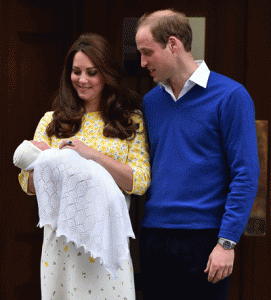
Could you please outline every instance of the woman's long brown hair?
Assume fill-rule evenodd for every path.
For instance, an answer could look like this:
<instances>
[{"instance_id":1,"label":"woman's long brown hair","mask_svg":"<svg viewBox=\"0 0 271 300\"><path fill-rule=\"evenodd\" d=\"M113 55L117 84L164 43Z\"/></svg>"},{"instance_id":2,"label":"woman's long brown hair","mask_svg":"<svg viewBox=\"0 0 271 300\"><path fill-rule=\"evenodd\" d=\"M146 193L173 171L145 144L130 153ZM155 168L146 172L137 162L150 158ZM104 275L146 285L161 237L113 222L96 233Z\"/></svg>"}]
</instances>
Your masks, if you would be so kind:
<instances>
[{"instance_id":1,"label":"woman's long brown hair","mask_svg":"<svg viewBox=\"0 0 271 300\"><path fill-rule=\"evenodd\" d=\"M85 112L84 101L78 95L72 85L71 78L72 67L74 55L79 51L81 51L88 56L103 76L105 81L105 85L100 103L100 110L101 116L105 124L103 131L103 136L124 139L133 139L140 125L133 122L131 116L138 113L137 111L141 109L141 100L137 93L133 92L120 83L123 75L122 69L119 62L116 57L114 50L104 37L90 32L89 34L82 34L74 43L68 53L66 58L58 92L53 102L52 108L54 112L52 121L47 126L46 132L49 137L54 135L58 138L68 138L75 135L81 129L82 119Z\"/></svg>"}]
</instances>

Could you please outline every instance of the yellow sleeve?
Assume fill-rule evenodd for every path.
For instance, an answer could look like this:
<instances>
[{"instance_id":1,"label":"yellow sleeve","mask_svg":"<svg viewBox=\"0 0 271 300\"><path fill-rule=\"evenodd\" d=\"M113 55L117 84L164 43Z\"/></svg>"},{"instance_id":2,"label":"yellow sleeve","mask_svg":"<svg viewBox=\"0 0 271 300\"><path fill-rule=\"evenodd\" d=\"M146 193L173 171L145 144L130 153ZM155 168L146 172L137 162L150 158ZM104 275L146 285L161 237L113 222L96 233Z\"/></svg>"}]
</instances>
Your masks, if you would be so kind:
<instances>
[{"instance_id":1,"label":"yellow sleeve","mask_svg":"<svg viewBox=\"0 0 271 300\"><path fill-rule=\"evenodd\" d=\"M142 116L136 115L133 119L135 122L140 124L139 131L136 135L134 139L128 142L129 144L129 151L127 160L126 164L132 168L133 172L133 191L126 193L131 194L143 195L146 191L150 185L151 178L150 167L149 154L149 150L147 138L147 133L146 133L144 121Z\"/></svg>"},{"instance_id":2,"label":"yellow sleeve","mask_svg":"<svg viewBox=\"0 0 271 300\"><path fill-rule=\"evenodd\" d=\"M47 136L46 132L46 128L47 126L51 121L53 112L47 112L40 121L35 132L34 139L36 141L42 141L46 143L51 147L51 139ZM18 176L19 182L24 192L28 194L29 195L33 195L35 194L29 193L27 193L28 181L28 179L30 171L24 171L22 170L20 174Z\"/></svg>"}]
</instances>

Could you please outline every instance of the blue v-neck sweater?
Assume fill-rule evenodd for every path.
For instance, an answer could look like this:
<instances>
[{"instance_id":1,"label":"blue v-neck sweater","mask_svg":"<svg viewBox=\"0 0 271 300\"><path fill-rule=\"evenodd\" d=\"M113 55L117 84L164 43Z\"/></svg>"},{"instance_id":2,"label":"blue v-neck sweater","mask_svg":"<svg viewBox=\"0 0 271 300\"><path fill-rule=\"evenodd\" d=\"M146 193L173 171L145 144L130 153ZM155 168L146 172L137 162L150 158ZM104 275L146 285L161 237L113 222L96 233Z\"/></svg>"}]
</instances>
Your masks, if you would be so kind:
<instances>
[{"instance_id":1,"label":"blue v-neck sweater","mask_svg":"<svg viewBox=\"0 0 271 300\"><path fill-rule=\"evenodd\" d=\"M257 191L259 168L255 122L255 111L253 101L244 87L240 84L222 75L211 72L206 89L197 84L186 94L175 103L172 98L163 87L157 86L144 97L143 104L143 110L146 122L150 145L150 155L152 170L152 180L145 205L145 213L142 226L152 228L195 229L220 228L219 236L238 242L248 220Z\"/></svg>"}]
</instances>

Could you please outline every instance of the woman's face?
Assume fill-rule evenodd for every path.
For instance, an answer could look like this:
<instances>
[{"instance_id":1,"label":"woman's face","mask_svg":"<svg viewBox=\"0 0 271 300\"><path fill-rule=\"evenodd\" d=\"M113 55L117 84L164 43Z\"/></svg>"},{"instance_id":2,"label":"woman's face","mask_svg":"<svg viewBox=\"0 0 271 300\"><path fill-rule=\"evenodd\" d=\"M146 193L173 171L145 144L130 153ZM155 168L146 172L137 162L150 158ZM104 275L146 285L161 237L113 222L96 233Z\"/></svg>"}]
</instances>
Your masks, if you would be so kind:
<instances>
[{"instance_id":1,"label":"woman's face","mask_svg":"<svg viewBox=\"0 0 271 300\"><path fill-rule=\"evenodd\" d=\"M71 80L72 84L78 95L81 99L85 101L85 105L86 111L96 111L98 110L101 97L101 94L105 84L104 81L103 76L92 62L87 55L80 51L74 55L71 76Z\"/></svg>"}]
</instances>

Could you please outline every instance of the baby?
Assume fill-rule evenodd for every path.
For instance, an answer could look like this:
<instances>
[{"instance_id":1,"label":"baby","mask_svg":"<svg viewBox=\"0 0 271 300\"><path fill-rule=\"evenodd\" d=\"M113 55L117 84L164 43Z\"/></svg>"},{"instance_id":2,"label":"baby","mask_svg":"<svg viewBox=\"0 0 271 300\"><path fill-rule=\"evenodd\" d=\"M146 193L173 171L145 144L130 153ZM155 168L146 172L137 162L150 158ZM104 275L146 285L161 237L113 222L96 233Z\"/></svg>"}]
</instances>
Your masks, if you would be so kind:
<instances>
[{"instance_id":1,"label":"baby","mask_svg":"<svg viewBox=\"0 0 271 300\"><path fill-rule=\"evenodd\" d=\"M84 246L86 254L89 251L91 256L100 258L100 261L115 278L116 272L121 265L121 260L129 258L129 237L135 238L130 221L126 199L109 172L96 162L83 158L75 151L71 149L51 149L45 142L28 141L24 141L15 151L13 158L14 165L25 171L34 170L34 183L39 209L39 227L49 225L56 230L56 235L59 236L63 235L67 238L67 242L72 241L79 247Z\"/></svg>"},{"instance_id":2,"label":"baby","mask_svg":"<svg viewBox=\"0 0 271 300\"><path fill-rule=\"evenodd\" d=\"M15 151L13 158L13 161L14 165L23 170L25 170L37 159L39 154L44 150L49 149L51 149L46 143L42 142L32 141L34 140L29 141L25 140L22 144L19 145Z\"/></svg>"}]
</instances>

